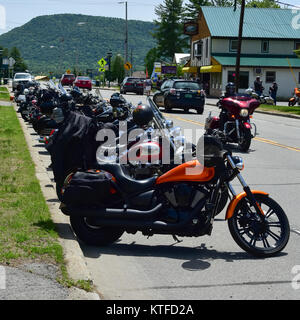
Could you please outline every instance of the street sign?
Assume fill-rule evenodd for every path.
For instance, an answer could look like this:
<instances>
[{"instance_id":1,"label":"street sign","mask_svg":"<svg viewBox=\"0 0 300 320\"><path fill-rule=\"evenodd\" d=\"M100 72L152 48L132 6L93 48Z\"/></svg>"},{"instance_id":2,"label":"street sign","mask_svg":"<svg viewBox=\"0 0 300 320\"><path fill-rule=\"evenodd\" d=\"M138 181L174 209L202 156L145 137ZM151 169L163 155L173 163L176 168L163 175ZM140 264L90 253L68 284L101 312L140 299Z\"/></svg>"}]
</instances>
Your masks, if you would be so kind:
<instances>
[{"instance_id":1,"label":"street sign","mask_svg":"<svg viewBox=\"0 0 300 320\"><path fill-rule=\"evenodd\" d=\"M126 70L130 70L132 67L131 63L130 62L126 62L124 65L124 67Z\"/></svg>"},{"instance_id":2,"label":"street sign","mask_svg":"<svg viewBox=\"0 0 300 320\"><path fill-rule=\"evenodd\" d=\"M101 69L102 68L107 64L107 61L103 58L99 60L98 63Z\"/></svg>"},{"instance_id":3,"label":"street sign","mask_svg":"<svg viewBox=\"0 0 300 320\"><path fill-rule=\"evenodd\" d=\"M69 69L65 72L68 74L72 73L71 72L71 70Z\"/></svg>"},{"instance_id":4,"label":"street sign","mask_svg":"<svg viewBox=\"0 0 300 320\"><path fill-rule=\"evenodd\" d=\"M104 67L100 67L99 70L99 72L105 72L105 68Z\"/></svg>"},{"instance_id":5,"label":"street sign","mask_svg":"<svg viewBox=\"0 0 300 320\"><path fill-rule=\"evenodd\" d=\"M14 65L16 61L15 60L13 57L10 57L9 60L9 66L11 69Z\"/></svg>"}]
</instances>

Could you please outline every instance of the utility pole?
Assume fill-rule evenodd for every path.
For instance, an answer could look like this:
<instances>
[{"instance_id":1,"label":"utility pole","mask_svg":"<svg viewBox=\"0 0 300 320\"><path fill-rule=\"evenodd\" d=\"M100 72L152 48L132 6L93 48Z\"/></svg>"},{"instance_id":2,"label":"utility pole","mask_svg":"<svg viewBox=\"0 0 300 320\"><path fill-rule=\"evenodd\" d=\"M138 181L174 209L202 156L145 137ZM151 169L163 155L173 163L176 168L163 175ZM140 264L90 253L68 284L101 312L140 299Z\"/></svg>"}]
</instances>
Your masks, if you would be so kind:
<instances>
[{"instance_id":1,"label":"utility pole","mask_svg":"<svg viewBox=\"0 0 300 320\"><path fill-rule=\"evenodd\" d=\"M245 0L241 0L240 19L239 27L238 44L236 60L235 82L236 89L236 93L238 93L240 82L240 62L241 48L242 42L243 26L244 18L245 4ZM235 1L234 10L235 12L236 6L236 0Z\"/></svg>"},{"instance_id":2,"label":"utility pole","mask_svg":"<svg viewBox=\"0 0 300 320\"><path fill-rule=\"evenodd\" d=\"M131 62L130 60L132 67L130 71L131 76L132 76L133 70L133 51L131 47L131 60L130 58Z\"/></svg>"},{"instance_id":3,"label":"utility pole","mask_svg":"<svg viewBox=\"0 0 300 320\"><path fill-rule=\"evenodd\" d=\"M125 19L126 23L125 30L125 63L129 62L128 61L128 2L126 1L121 1L117 3L122 4L124 3L125 5ZM127 76L127 71L125 71L125 72Z\"/></svg>"}]
</instances>

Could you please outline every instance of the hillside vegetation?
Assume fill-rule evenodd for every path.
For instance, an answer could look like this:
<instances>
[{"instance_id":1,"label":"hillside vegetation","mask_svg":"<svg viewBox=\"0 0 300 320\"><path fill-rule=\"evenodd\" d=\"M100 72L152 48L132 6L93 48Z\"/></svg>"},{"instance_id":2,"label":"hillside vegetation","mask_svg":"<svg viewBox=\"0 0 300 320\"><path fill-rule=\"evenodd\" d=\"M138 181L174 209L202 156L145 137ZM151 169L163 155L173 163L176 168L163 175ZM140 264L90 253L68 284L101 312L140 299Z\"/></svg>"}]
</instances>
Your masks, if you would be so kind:
<instances>
[{"instance_id":1,"label":"hillside vegetation","mask_svg":"<svg viewBox=\"0 0 300 320\"><path fill-rule=\"evenodd\" d=\"M94 69L96 74L98 68L97 61L106 55L111 48L113 55L120 54L124 57L125 47L124 43L125 37L125 19L92 16L73 14L60 14L58 15L50 15L37 17L20 27L14 29L0 36L0 45L7 48L18 47L22 53L22 55L30 70L35 73L47 73L51 72L59 74L68 69L74 70L75 67L84 72L87 68ZM148 51L155 46L155 41L151 35L154 29L154 23L132 20L128 20L128 33L129 61L132 49L133 64L135 70L144 70L144 59Z\"/></svg>"}]
</instances>

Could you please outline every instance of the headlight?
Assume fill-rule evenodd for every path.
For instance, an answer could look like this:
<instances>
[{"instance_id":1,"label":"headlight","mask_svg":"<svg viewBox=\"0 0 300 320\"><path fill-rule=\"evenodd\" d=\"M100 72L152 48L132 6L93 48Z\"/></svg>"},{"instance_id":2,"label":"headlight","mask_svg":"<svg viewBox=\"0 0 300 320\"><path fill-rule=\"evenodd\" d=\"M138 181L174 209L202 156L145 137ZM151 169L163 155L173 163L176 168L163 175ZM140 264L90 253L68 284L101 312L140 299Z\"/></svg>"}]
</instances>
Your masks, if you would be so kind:
<instances>
[{"instance_id":1,"label":"headlight","mask_svg":"<svg viewBox=\"0 0 300 320\"><path fill-rule=\"evenodd\" d=\"M248 109L241 109L240 114L241 117L247 117L249 113Z\"/></svg>"},{"instance_id":2,"label":"headlight","mask_svg":"<svg viewBox=\"0 0 300 320\"><path fill-rule=\"evenodd\" d=\"M232 156L233 161L235 164L238 170L239 169L240 171L244 169L244 163L242 158L238 156L234 156L233 158Z\"/></svg>"}]
</instances>

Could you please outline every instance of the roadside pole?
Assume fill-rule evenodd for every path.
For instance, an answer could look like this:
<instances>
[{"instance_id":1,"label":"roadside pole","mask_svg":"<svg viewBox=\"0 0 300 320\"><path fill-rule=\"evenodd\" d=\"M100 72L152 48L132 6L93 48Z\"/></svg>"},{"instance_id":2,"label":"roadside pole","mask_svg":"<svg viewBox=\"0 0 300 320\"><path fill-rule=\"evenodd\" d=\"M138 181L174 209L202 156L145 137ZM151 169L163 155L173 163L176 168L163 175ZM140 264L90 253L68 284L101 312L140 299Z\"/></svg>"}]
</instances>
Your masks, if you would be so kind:
<instances>
[{"instance_id":1,"label":"roadside pole","mask_svg":"<svg viewBox=\"0 0 300 320\"><path fill-rule=\"evenodd\" d=\"M235 82L236 92L238 93L240 82L240 62L241 48L242 42L243 26L244 18L245 4L245 0L241 0L240 19L239 27L238 44L236 60ZM236 10L236 0L235 2L235 6L234 11Z\"/></svg>"}]
</instances>

